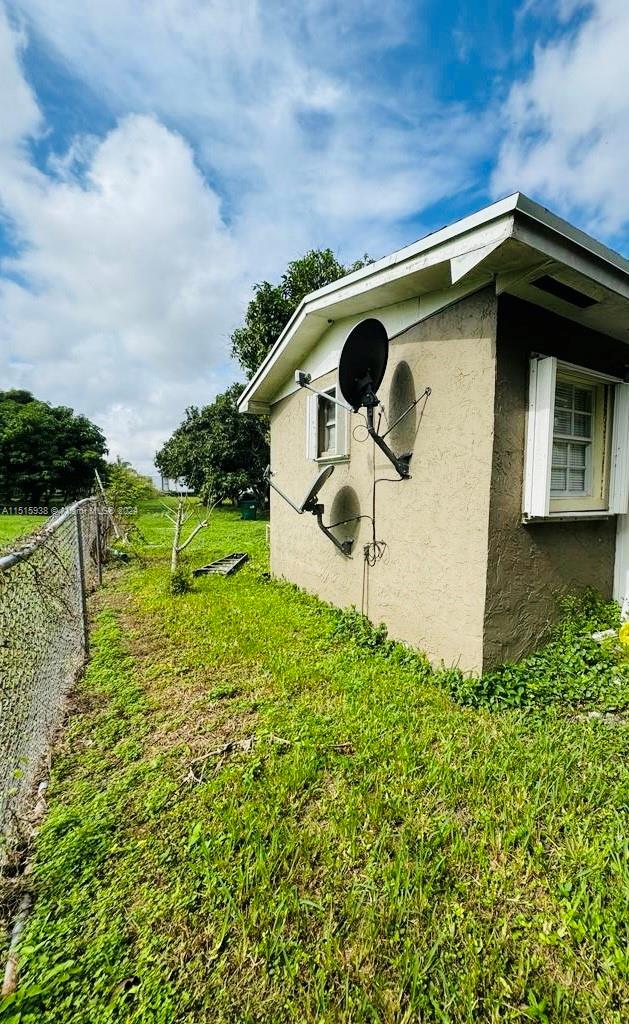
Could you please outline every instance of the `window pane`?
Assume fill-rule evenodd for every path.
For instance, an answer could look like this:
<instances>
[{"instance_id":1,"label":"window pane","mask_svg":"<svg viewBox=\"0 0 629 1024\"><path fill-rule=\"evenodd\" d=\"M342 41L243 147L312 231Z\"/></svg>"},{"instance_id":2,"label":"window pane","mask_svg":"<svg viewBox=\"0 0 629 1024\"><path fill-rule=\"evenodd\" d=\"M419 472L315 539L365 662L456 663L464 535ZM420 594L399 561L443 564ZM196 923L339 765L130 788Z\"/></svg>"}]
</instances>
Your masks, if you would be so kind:
<instances>
[{"instance_id":1,"label":"window pane","mask_svg":"<svg viewBox=\"0 0 629 1024\"><path fill-rule=\"evenodd\" d=\"M583 413L575 412L574 417L574 423L573 432L575 436L586 437L591 437L592 425L592 416L588 413Z\"/></svg>"},{"instance_id":2,"label":"window pane","mask_svg":"<svg viewBox=\"0 0 629 1024\"><path fill-rule=\"evenodd\" d=\"M568 491L571 493L584 493L585 489L585 470L568 469Z\"/></svg>"},{"instance_id":3,"label":"window pane","mask_svg":"<svg viewBox=\"0 0 629 1024\"><path fill-rule=\"evenodd\" d=\"M554 428L551 471L551 495L556 498L581 498L593 493L598 495L599 475L602 465L593 465L594 457L599 458L593 442L596 429L595 413L599 392L604 395L603 389L568 379L558 379L556 385L554 415Z\"/></svg>"},{"instance_id":4,"label":"window pane","mask_svg":"<svg viewBox=\"0 0 629 1024\"><path fill-rule=\"evenodd\" d=\"M557 381L556 388L556 407L563 409L571 409L572 405L572 396L573 390L572 385L561 381Z\"/></svg>"},{"instance_id":5,"label":"window pane","mask_svg":"<svg viewBox=\"0 0 629 1024\"><path fill-rule=\"evenodd\" d=\"M590 389L575 387L574 390L574 410L580 412L592 412L592 392Z\"/></svg>"},{"instance_id":6,"label":"window pane","mask_svg":"<svg viewBox=\"0 0 629 1024\"><path fill-rule=\"evenodd\" d=\"M553 444L552 459L552 463L553 467L558 466L566 466L568 458L568 441L554 440Z\"/></svg>"},{"instance_id":7,"label":"window pane","mask_svg":"<svg viewBox=\"0 0 629 1024\"><path fill-rule=\"evenodd\" d=\"M568 410L560 409L556 407L554 417L554 429L556 433L561 434L568 435L572 433L572 413Z\"/></svg>"},{"instance_id":8,"label":"window pane","mask_svg":"<svg viewBox=\"0 0 629 1024\"><path fill-rule=\"evenodd\" d=\"M336 406L331 402L322 397L318 397L318 447L317 456L334 452L336 445ZM331 389L325 393L332 397L336 397L336 389Z\"/></svg>"},{"instance_id":9,"label":"window pane","mask_svg":"<svg viewBox=\"0 0 629 1024\"><path fill-rule=\"evenodd\" d=\"M564 493L567 488L567 470L564 468L557 468L553 466L551 470L551 491Z\"/></svg>"},{"instance_id":10,"label":"window pane","mask_svg":"<svg viewBox=\"0 0 629 1024\"><path fill-rule=\"evenodd\" d=\"M585 469L586 463L586 445L576 444L569 444L569 453L568 464L570 468L581 468Z\"/></svg>"}]
</instances>

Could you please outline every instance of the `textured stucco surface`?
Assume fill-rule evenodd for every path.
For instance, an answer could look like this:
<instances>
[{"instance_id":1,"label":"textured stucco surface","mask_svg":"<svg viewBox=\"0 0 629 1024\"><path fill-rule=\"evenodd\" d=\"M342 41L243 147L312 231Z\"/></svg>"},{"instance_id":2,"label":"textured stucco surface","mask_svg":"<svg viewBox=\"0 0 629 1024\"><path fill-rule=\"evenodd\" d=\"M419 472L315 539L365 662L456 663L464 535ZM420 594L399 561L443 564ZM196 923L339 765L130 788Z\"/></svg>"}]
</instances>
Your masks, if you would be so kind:
<instances>
[{"instance_id":1,"label":"textured stucco surface","mask_svg":"<svg viewBox=\"0 0 629 1024\"><path fill-rule=\"evenodd\" d=\"M275 492L271 494L271 571L342 607L357 605L375 622L385 621L392 635L423 649L434 662L456 663L467 669L480 669L482 658L493 433L495 370L496 297L489 288L425 320L391 345L388 369L379 393L391 421L407 399L430 385L433 389L422 416L417 415L391 436L398 452L413 442L412 479L395 483L383 482L377 485L377 537L389 545L385 557L371 569L363 561L363 546L370 538L370 524L363 519L356 533L353 559L345 559L318 530L313 516L298 516ZM299 500L319 467L305 456L306 392L298 392L274 404L271 413L272 464L277 483ZM326 522L347 506L370 515L373 476L396 478L393 468L371 442L352 437L349 462L340 464L319 497L326 507ZM328 374L316 381L320 387L334 382L335 374ZM363 422L359 416L352 416L353 429ZM361 438L365 430L353 431Z\"/></svg>"},{"instance_id":2,"label":"textured stucco surface","mask_svg":"<svg viewBox=\"0 0 629 1024\"><path fill-rule=\"evenodd\" d=\"M558 617L557 596L592 586L610 598L613 584L616 520L521 524L521 513L526 414L530 353L541 352L587 367L623 377L628 348L619 342L586 329L515 298L503 297L498 304L497 355L493 469L492 473L484 648L484 667L519 657L537 645L548 625Z\"/></svg>"}]
</instances>

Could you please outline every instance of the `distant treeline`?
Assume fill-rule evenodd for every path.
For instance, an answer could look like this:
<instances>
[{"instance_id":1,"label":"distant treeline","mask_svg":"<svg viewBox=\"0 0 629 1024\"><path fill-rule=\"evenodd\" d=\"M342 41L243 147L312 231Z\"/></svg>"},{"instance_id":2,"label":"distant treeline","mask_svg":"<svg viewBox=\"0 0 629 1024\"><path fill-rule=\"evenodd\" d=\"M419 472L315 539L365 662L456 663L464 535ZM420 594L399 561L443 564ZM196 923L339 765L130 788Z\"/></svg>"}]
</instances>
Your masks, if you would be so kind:
<instances>
[{"instance_id":1,"label":"distant treeline","mask_svg":"<svg viewBox=\"0 0 629 1024\"><path fill-rule=\"evenodd\" d=\"M93 492L96 469L107 477L107 448L104 433L86 417L65 406L53 406L36 398L26 390L0 391L0 505L47 508L62 505Z\"/></svg>"}]
</instances>

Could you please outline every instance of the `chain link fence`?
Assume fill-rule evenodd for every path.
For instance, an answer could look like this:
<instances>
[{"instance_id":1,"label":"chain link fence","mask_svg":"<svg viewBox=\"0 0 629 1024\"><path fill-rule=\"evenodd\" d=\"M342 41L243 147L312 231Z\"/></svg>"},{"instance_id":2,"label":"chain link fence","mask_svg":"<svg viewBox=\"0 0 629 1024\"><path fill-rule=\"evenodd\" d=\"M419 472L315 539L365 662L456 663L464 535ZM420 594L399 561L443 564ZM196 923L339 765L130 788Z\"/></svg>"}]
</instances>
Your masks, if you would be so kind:
<instances>
[{"instance_id":1,"label":"chain link fence","mask_svg":"<svg viewBox=\"0 0 629 1024\"><path fill-rule=\"evenodd\" d=\"M48 523L25 545L0 557L0 864L3 859L3 850L23 831L32 803L32 793L38 770L63 713L64 699L84 665L88 650L86 595L100 583L110 520L98 498L89 498L73 504Z\"/></svg>"}]
</instances>

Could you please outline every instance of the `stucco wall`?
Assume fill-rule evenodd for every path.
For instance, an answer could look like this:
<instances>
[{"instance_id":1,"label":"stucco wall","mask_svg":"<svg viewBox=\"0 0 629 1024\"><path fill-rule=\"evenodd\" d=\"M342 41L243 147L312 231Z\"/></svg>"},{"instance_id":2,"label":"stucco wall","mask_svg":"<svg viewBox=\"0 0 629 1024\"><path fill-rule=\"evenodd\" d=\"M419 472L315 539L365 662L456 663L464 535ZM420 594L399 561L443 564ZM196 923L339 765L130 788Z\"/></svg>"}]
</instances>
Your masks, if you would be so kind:
<instances>
[{"instance_id":1,"label":"stucco wall","mask_svg":"<svg viewBox=\"0 0 629 1024\"><path fill-rule=\"evenodd\" d=\"M386 556L371 569L363 560L363 545L370 539L371 523L362 519L355 541L353 559L345 559L318 530L313 516L298 516L275 492L271 497L271 571L338 605L362 608L374 622L385 621L392 635L425 650L431 659L476 670L481 667L494 413L496 298L489 288L429 318L391 344L388 370L379 392L391 421L409 399L429 385L433 388L422 417L413 417L391 436L393 447L402 452L414 438L410 481L377 484L377 537L388 544ZM272 465L279 485L299 499L318 469L317 464L305 458L306 392L298 392L274 404L271 414ZM348 506L370 515L373 476L395 478L395 470L369 440L361 442L352 437L349 463L340 464L319 497L326 505L326 523ZM329 373L316 382L322 386L335 381ZM352 416L352 428L363 422L359 416Z\"/></svg>"},{"instance_id":2,"label":"stucco wall","mask_svg":"<svg viewBox=\"0 0 629 1024\"><path fill-rule=\"evenodd\" d=\"M503 296L498 302L497 375L495 398L494 451L492 476L484 650L485 668L522 655L537 645L549 623L557 619L557 596L592 586L608 597L612 597L616 520L522 524L521 519L524 448L530 353L539 352L622 377L628 349L624 345L517 299Z\"/></svg>"}]
</instances>

